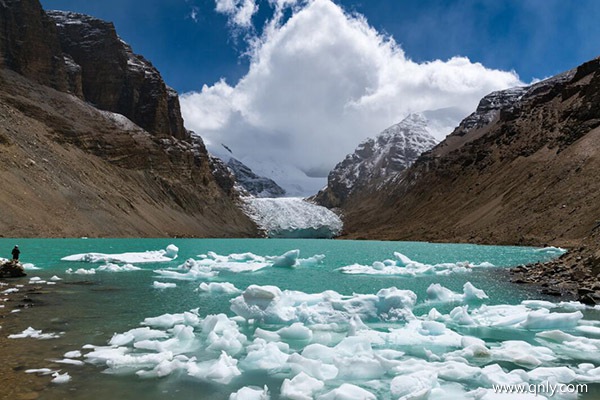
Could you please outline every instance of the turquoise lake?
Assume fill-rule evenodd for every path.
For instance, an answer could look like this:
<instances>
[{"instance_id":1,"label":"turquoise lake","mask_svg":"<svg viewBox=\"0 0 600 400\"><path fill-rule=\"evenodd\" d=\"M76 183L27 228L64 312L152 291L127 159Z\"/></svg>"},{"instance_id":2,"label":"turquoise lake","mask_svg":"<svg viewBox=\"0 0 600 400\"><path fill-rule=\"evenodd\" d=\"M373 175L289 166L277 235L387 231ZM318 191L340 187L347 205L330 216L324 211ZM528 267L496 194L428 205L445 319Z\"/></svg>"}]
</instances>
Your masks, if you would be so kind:
<instances>
[{"instance_id":1,"label":"turquoise lake","mask_svg":"<svg viewBox=\"0 0 600 400\"><path fill-rule=\"evenodd\" d=\"M1 334L18 333L30 326L44 332L61 332L60 337L48 340L14 339L40 353L39 364L27 368L44 368L70 351L80 350L84 356L76 359L86 361L84 366L60 365L61 373L68 372L71 378L68 383L50 385L40 398L99 399L228 399L231 394L246 386L269 387L270 399L289 398L280 395L283 380L295 377L300 369L318 383L311 395L315 398L344 398L341 391L327 395L345 383L350 383L384 399L398 398L398 381L389 392L395 377L408 373L403 366L422 365L437 377L427 398L467 398L492 378L483 378L489 371L481 368L497 364L507 373L517 369L531 371L538 367L569 367L579 380L589 378L591 393L580 398L599 398L591 366L598 368L598 356L580 357L564 344L550 344L553 354L536 356L540 363L530 365L493 350L486 360L457 354L467 346L451 344L462 336L480 337L490 349L509 349L506 340L520 340L537 348L546 346L537 333L556 330L589 339L586 345L600 343L596 330L600 331L600 310L570 306L520 306L526 300L558 301L541 295L532 287L508 283L507 267L555 258L559 253L532 248L403 242L266 239L0 239L0 246L7 254L15 243L20 245L22 262L36 265L20 283L27 285L31 276L46 281L56 275L62 279L46 289L41 305L24 310L16 316L13 333L3 330ZM188 327L193 337L175 337L172 326L149 326L164 335L149 345L160 346L150 351L147 343L136 346L138 339L121 345L126 354L165 356L168 373L160 377L139 377L135 372L156 370L158 362L140 362L140 358L128 365L121 357L104 362L84 357L93 349L82 349L83 345L106 346L113 335L141 327L145 318L193 311L201 322L207 315L224 313L228 323L238 326L242 349L206 352L207 345L228 336L220 330L207 340L198 321L173 324ZM329 302L328 294L314 304L308 301L308 320L299 314L287 322L249 319L232 311L230 301L239 296L248 302L258 300L236 294L200 292L196 290L202 282L230 283L243 291L251 285L272 286L279 289L314 294L335 291L344 298ZM155 271L168 269L184 275L188 270L176 268L189 259L201 261L200 255L212 252L223 256L250 252L257 256L278 256L297 248L300 260L324 254L323 262L289 268L266 267L253 272L234 272L223 268L213 276L194 279L171 279ZM116 254L164 249L171 243L179 248L177 259L158 263L132 263L141 270L121 272L97 271L93 274L66 273L70 270L99 268L103 263L60 261L65 256L84 253ZM494 264L441 274L427 273L416 276L345 274L339 268L356 264L371 266L375 261L396 260L395 251L419 263L433 266L444 263ZM536 328L525 325L490 324L475 311L482 303L488 306L500 305L515 306L516 311L538 312L540 307L555 313L572 313L579 321L576 326L568 322ZM364 354L356 359L338 352L333 359L318 359L325 369L339 371L336 378L323 377L321 372L310 373L310 362L298 356L299 362L282 361L279 353L308 355L307 345L314 343L341 351L340 341L354 334L352 316L355 312L366 325L360 332ZM392 309L374 317L363 310L373 304L382 307L375 297L351 297L355 294L374 295L382 289L393 288L416 293L416 301L391 319ZM484 291L488 298L475 304L455 298L450 301L426 301L430 284L438 284L461 296L466 282ZM237 365L225 367L224 372L239 371L230 378L207 377L190 366L193 362L208 370L220 355ZM455 365L457 359L466 369L480 368L482 379L469 379L444 372L440 369ZM269 332L280 332L274 341L280 350L261 350L255 363L248 354L270 340ZM378 376L343 373L349 362L360 368L363 361L365 370L383 368ZM476 324L464 324L450 314L461 305L476 320ZM174 283L176 287L160 289L153 286L153 282ZM403 328L413 340L409 344L401 339ZM423 327L433 324L436 332L423 333ZM434 306L441 316L435 317L430 312ZM166 347L155 343L173 339ZM106 369L119 364L109 374ZM293 324L295 331L285 330ZM325 319L314 322L314 316ZM302 387L291 385L292 391Z\"/></svg>"}]
</instances>

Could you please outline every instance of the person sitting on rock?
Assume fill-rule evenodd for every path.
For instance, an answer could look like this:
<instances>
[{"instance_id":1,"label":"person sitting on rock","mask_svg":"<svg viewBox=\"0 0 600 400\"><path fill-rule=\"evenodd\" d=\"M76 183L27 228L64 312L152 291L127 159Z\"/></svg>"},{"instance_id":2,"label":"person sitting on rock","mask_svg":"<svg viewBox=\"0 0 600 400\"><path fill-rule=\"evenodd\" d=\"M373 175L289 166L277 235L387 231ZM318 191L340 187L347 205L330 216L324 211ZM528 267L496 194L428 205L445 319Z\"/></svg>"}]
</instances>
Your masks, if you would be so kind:
<instances>
[{"instance_id":1,"label":"person sitting on rock","mask_svg":"<svg viewBox=\"0 0 600 400\"><path fill-rule=\"evenodd\" d=\"M17 244L15 246L12 251L13 262L14 261L18 261L19 259L20 251Z\"/></svg>"}]
</instances>

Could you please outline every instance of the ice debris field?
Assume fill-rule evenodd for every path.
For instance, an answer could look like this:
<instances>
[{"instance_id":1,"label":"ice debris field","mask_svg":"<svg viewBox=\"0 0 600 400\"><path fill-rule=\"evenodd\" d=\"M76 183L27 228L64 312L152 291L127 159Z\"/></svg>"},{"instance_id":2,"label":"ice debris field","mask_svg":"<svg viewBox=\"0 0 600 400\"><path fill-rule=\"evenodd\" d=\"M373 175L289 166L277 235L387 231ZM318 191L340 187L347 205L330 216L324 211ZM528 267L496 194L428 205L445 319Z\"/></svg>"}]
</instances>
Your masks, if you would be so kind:
<instances>
[{"instance_id":1,"label":"ice debris field","mask_svg":"<svg viewBox=\"0 0 600 400\"><path fill-rule=\"evenodd\" d=\"M494 269L488 262L421 263L395 251L392 259L335 266L330 272L341 279L352 280L377 279L385 284L369 292L343 294L334 290L312 291L283 289L273 284L256 284L273 272L281 271L302 281L307 274L325 268L326 257L321 253L303 259L297 249L270 256L247 253L218 254L210 251L173 264L180 251L174 244L164 250L115 254L85 253L64 257L62 260L99 265L93 268L66 269L63 277L53 275L51 279L31 278L30 284L53 283L79 275L114 274L118 277L136 275L135 286L144 285L157 296L167 296L175 290L196 299L178 311L141 317L126 330L109 335L104 343L84 344L51 361L65 367L59 370L46 368L32 369L25 372L52 375L52 382L67 384L77 380L77 369L87 365L108 375L155 381L195 382L221 387L229 399L433 399L545 399L544 393L501 396L492 389L493 385L600 383L600 307L593 308L577 302L554 302L531 299L512 304L497 303L484 289L469 282L472 272ZM56 340L66 332L46 332L30 327L8 338ZM227 305L228 312L205 313L197 305L212 295ZM463 281L462 290L451 290L435 280L454 276ZM395 286L416 279L427 280L426 290L412 290ZM553 399L575 399L576 394L554 393ZM560 254L562 249L547 248L534 251Z\"/></svg>"}]
</instances>

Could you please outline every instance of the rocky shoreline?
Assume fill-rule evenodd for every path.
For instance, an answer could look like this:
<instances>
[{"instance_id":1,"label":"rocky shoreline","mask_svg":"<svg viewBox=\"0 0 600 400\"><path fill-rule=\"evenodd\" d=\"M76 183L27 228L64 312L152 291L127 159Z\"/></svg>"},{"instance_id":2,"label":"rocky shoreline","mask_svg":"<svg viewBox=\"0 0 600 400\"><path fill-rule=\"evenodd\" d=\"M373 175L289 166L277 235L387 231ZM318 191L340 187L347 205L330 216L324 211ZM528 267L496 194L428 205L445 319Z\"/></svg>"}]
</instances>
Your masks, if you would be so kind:
<instances>
[{"instance_id":1,"label":"rocky shoreline","mask_svg":"<svg viewBox=\"0 0 600 400\"><path fill-rule=\"evenodd\" d=\"M23 400L37 400L50 383L50 376L39 376L35 374L27 374L23 371L29 368L33 368L39 361L34 354L30 354L27 343L15 343L15 339L7 338L11 334L19 333L19 315L27 309L42 303L41 297L48 289L24 279L0 280L0 387L2 391L0 399Z\"/></svg>"},{"instance_id":2,"label":"rocky shoreline","mask_svg":"<svg viewBox=\"0 0 600 400\"><path fill-rule=\"evenodd\" d=\"M515 267L510 270L511 282L519 284L529 284L538 286L542 294L560 297L571 300L576 300L588 305L600 305L600 251L595 251L587 245L570 250L558 258L548 262L531 264Z\"/></svg>"}]
</instances>

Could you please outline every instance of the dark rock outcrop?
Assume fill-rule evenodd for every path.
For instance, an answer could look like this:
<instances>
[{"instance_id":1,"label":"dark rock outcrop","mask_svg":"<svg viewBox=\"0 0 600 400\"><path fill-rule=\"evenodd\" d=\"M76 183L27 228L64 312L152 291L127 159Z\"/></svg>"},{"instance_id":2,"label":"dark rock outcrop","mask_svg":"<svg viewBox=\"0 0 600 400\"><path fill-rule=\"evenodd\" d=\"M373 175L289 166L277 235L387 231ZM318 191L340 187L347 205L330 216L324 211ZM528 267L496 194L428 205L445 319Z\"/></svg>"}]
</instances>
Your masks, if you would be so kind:
<instances>
[{"instance_id":1,"label":"dark rock outcrop","mask_svg":"<svg viewBox=\"0 0 600 400\"><path fill-rule=\"evenodd\" d=\"M0 263L0 278L8 278L23 277L27 275L21 263L17 261L7 261Z\"/></svg>"},{"instance_id":2,"label":"dark rock outcrop","mask_svg":"<svg viewBox=\"0 0 600 400\"><path fill-rule=\"evenodd\" d=\"M165 84L160 74L152 64L142 56L135 54L129 45L119 38L112 23L78 13L55 11L47 11L48 16L56 23L62 49L80 68L82 92L85 99L101 109L118 113L124 115L149 132L158 135L168 135L180 139L189 138L188 132L184 128L176 92Z\"/></svg>"},{"instance_id":3,"label":"dark rock outcrop","mask_svg":"<svg viewBox=\"0 0 600 400\"><path fill-rule=\"evenodd\" d=\"M11 69L28 78L40 83L65 92L68 87L65 65L60 44L54 23L44 12L38 0L1 0L0 5L0 66Z\"/></svg>"}]
</instances>

